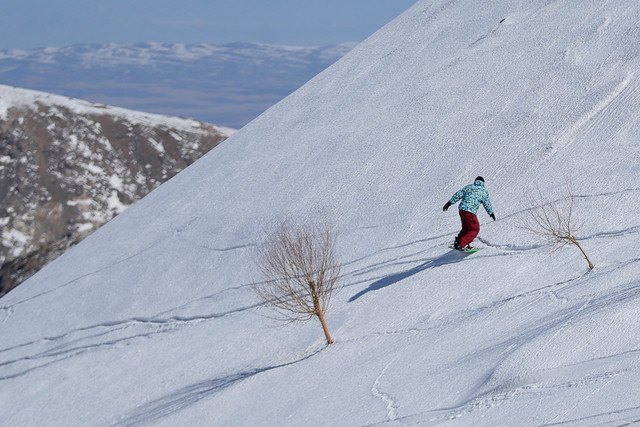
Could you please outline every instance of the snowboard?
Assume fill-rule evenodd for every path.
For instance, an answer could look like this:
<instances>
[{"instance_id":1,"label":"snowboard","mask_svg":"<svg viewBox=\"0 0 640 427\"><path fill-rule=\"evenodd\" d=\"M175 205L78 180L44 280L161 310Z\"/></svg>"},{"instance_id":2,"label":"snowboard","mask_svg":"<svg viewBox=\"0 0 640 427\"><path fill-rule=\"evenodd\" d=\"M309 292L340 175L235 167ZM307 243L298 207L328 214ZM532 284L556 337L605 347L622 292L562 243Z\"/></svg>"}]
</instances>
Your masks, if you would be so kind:
<instances>
[{"instance_id":1,"label":"snowboard","mask_svg":"<svg viewBox=\"0 0 640 427\"><path fill-rule=\"evenodd\" d=\"M455 249L453 244L450 244L448 247L452 249L462 253L465 254L472 254L478 252L479 250L478 248L474 248L470 250L466 251L462 251L457 249Z\"/></svg>"}]
</instances>

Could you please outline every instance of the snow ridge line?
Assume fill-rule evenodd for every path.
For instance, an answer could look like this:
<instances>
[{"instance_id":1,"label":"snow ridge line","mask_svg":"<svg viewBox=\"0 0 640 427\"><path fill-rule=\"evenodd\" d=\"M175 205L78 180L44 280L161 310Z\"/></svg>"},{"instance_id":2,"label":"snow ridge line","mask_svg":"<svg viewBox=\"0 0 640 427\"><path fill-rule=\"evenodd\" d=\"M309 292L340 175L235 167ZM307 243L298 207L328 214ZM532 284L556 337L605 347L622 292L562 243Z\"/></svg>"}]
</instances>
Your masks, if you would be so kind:
<instances>
[{"instance_id":1,"label":"snow ridge line","mask_svg":"<svg viewBox=\"0 0 640 427\"><path fill-rule=\"evenodd\" d=\"M373 395L374 396L382 400L386 404L387 416L388 421L393 421L397 419L399 406L393 398L392 396L387 393L380 391L380 383L382 378L385 374L389 367L392 365L393 361L391 361L385 366L374 382L371 390Z\"/></svg>"},{"instance_id":2,"label":"snow ridge line","mask_svg":"<svg viewBox=\"0 0 640 427\"><path fill-rule=\"evenodd\" d=\"M0 353L9 351L43 342L57 342L69 337L73 334L90 331L97 329L104 328L109 330L100 333L77 338L76 341L84 339L93 338L126 329L133 326L151 326L176 328L178 326L217 319L232 314L252 309L262 304L256 304L252 306L241 308L220 313L214 313L209 315L188 317L176 316L164 319L144 318L133 318L122 321L107 322L91 326L84 327L73 330L61 335L53 337L46 337L27 343L4 349L0 349ZM5 365L0 362L0 366Z\"/></svg>"},{"instance_id":3,"label":"snow ridge line","mask_svg":"<svg viewBox=\"0 0 640 427\"><path fill-rule=\"evenodd\" d=\"M565 148L572 144L579 135L586 135L599 121L599 117L607 112L607 110L618 97L624 93L633 79L633 73L625 77L606 97L601 100L589 111L581 117L561 135L558 139L560 146L554 149L553 152L557 151L560 148Z\"/></svg>"},{"instance_id":4,"label":"snow ridge line","mask_svg":"<svg viewBox=\"0 0 640 427\"><path fill-rule=\"evenodd\" d=\"M136 339L148 339L160 334L171 332L183 326L213 320L231 314L253 308L249 307L235 310L225 313L217 313L207 316L182 317L178 316L163 320L156 320L139 318L118 322L107 323L78 329L57 337L39 339L35 341L0 350L0 354L14 350L27 348L40 343L52 343L53 347L44 350L32 355L23 356L16 359L0 362L0 368L6 369L23 364L32 365L18 368L11 373L0 375L0 381L23 376L33 371L83 354L87 352L102 349L110 349ZM99 328L105 328L107 330L72 339L70 341L60 342L72 334L86 331L90 331ZM105 341L93 341L119 333L136 326L146 328L146 330L137 330L122 336L116 336Z\"/></svg>"},{"instance_id":5,"label":"snow ridge line","mask_svg":"<svg viewBox=\"0 0 640 427\"><path fill-rule=\"evenodd\" d=\"M186 302L179 306L168 309L157 314L150 318L150 321L155 321L170 313L172 313L189 308L202 301L213 300L218 297L225 294L242 290L246 288L252 287L258 284L262 284L262 282L257 283L250 283L226 288L220 291ZM266 304L261 303L250 306L236 309L221 313L216 317L222 317L226 315L259 307ZM188 318L176 318L175 316L171 319L179 320L190 319Z\"/></svg>"},{"instance_id":6,"label":"snow ridge line","mask_svg":"<svg viewBox=\"0 0 640 427\"><path fill-rule=\"evenodd\" d=\"M620 117L619 112L621 105L627 104L629 100L634 101L638 96L638 87L630 87L629 84L633 79L633 75L629 75L600 103L595 107L593 115L588 118L583 130L581 130L581 136L588 135L594 128L601 127L605 122L609 128L616 123L614 119Z\"/></svg>"}]
</instances>

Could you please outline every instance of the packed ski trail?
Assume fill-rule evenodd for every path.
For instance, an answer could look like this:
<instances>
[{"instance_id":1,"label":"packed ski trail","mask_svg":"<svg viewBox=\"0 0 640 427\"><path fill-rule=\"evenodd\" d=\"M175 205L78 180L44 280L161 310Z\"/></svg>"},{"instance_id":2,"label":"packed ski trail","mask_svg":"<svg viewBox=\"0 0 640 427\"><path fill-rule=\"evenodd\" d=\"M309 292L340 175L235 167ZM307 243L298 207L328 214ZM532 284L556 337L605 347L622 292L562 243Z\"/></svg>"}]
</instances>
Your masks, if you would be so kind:
<instances>
[{"instance_id":1,"label":"packed ski trail","mask_svg":"<svg viewBox=\"0 0 640 427\"><path fill-rule=\"evenodd\" d=\"M608 2L494 1L420 1L305 85L0 301L0 412L8 425L568 425L633 423L640 419L640 326L640 257L633 251L640 233L639 58L640 5L634 1ZM319 325L313 322L278 327L264 317L271 313L254 295L251 285L263 280L256 270L256 251L270 225L285 216L332 224L337 236L343 275L326 317L335 344L326 345ZM518 226L527 214L526 193L539 190L551 201L564 201L562 188L569 178L575 190L575 212L584 225L576 235L596 266L590 271L577 248L568 246L553 253ZM461 224L455 212L442 212L442 204L477 175L484 176L497 221L480 213L479 253L467 256L448 249Z\"/></svg>"}]
</instances>

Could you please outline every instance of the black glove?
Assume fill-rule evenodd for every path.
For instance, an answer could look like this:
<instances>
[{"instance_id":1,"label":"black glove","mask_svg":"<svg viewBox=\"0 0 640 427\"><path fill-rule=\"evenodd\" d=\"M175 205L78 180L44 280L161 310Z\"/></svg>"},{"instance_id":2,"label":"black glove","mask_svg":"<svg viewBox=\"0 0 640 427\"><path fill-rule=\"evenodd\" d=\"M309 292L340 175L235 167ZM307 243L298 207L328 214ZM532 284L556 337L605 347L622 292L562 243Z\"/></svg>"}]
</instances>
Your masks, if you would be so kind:
<instances>
[{"instance_id":1,"label":"black glove","mask_svg":"<svg viewBox=\"0 0 640 427\"><path fill-rule=\"evenodd\" d=\"M496 219L495 214L491 214L490 216L495 222Z\"/></svg>"},{"instance_id":2,"label":"black glove","mask_svg":"<svg viewBox=\"0 0 640 427\"><path fill-rule=\"evenodd\" d=\"M451 205L451 204L452 203L448 202L444 205L443 210L443 211L447 211L448 209Z\"/></svg>"}]
</instances>

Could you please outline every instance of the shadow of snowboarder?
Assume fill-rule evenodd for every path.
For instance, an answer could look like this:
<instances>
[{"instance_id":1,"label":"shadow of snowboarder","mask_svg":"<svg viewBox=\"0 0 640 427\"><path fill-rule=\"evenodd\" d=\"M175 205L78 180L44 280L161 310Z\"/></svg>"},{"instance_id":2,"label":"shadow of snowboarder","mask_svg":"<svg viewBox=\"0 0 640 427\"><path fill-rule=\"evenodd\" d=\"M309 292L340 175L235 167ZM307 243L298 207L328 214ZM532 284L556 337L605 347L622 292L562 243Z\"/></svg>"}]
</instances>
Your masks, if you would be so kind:
<instances>
[{"instance_id":1,"label":"shadow of snowboarder","mask_svg":"<svg viewBox=\"0 0 640 427\"><path fill-rule=\"evenodd\" d=\"M465 254L457 251L451 251L440 256L426 261L418 266L402 272L396 273L373 282L369 287L361 291L350 298L348 302L352 302L364 295L372 291L376 291L389 286L423 271L429 269L448 264L456 263L461 261L465 258Z\"/></svg>"}]
</instances>

